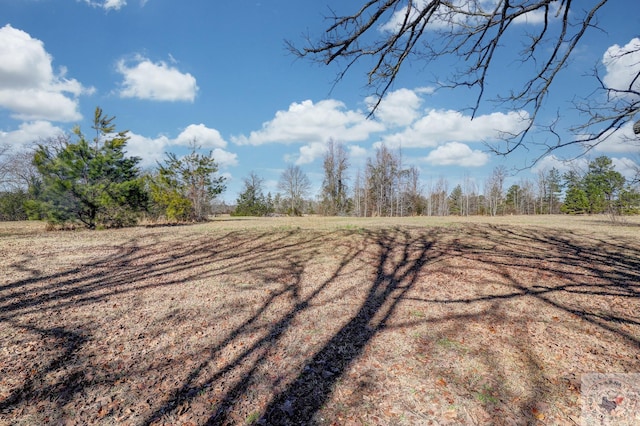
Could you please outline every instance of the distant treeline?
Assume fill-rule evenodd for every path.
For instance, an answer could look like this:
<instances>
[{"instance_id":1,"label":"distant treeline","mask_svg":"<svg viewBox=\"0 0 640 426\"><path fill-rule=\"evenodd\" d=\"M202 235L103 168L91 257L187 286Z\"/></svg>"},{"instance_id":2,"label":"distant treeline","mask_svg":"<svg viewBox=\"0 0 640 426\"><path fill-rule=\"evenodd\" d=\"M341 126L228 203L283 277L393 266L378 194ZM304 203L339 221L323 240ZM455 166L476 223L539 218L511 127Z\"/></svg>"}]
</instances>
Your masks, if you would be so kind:
<instances>
[{"instance_id":1,"label":"distant treeline","mask_svg":"<svg viewBox=\"0 0 640 426\"><path fill-rule=\"evenodd\" d=\"M187 156L179 157L169 152L153 171L142 173L138 165L141 158L125 156L127 132L117 132L112 120L97 107L92 127L96 136L90 140L77 128L69 135L56 136L35 145L31 151L14 153L7 147L0 147L0 220L42 219L53 227L71 224L93 229L136 225L142 219L153 222L187 222L207 220L212 213L227 213L242 216L293 215L310 214L366 217L373 216L415 216L539 214L608 214L613 217L640 213L640 197L637 182L630 182L616 170L610 157L601 156L588 163L586 170L573 170L562 174L555 168L539 173L535 180L523 179L505 189L507 169L497 166L481 187L470 176L452 188L444 176L425 185L416 166L404 166L402 156L383 145L378 147L363 169L350 173L347 149L341 144L329 139L323 161L324 175L320 194L310 194L311 181L299 167L291 165L281 175L276 194L264 193L263 179L254 172L248 175L233 207L217 202L217 198L225 189L225 179L217 174L218 166L211 154L201 154L195 139Z\"/></svg>"}]
</instances>

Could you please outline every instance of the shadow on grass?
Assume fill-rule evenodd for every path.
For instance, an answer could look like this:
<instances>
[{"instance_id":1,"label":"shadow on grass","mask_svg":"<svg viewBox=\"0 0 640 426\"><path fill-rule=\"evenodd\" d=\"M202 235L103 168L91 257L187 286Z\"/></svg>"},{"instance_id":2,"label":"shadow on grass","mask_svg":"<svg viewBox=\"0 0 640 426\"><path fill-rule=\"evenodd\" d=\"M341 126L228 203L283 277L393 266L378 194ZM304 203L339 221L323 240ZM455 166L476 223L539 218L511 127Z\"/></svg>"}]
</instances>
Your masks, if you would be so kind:
<instances>
[{"instance_id":1,"label":"shadow on grass","mask_svg":"<svg viewBox=\"0 0 640 426\"><path fill-rule=\"evenodd\" d=\"M365 347L376 334L385 328L397 305L406 293L416 284L418 275L425 263L437 257L436 252L432 250L432 241L427 239L417 242L413 241L409 234L397 231L383 231L376 235L371 235L367 244L378 247L379 257L376 263L375 277L372 284L368 286L366 298L357 311L346 323L303 367L298 377L279 393L273 399L257 423L285 425L292 424L309 424L313 419L315 414L325 403L330 396L335 384L349 367L362 353ZM221 424L226 423L230 405L245 391L250 380L250 376L245 376L234 389L229 392L217 413L208 420L207 424ZM290 318L307 305L311 300L306 300L286 317ZM326 284L334 279L335 275Z\"/></svg>"},{"instance_id":2,"label":"shadow on grass","mask_svg":"<svg viewBox=\"0 0 640 426\"><path fill-rule=\"evenodd\" d=\"M514 326L519 339L504 344L525 361L522 373L534 394L543 394L551 386L540 372L545 362L529 346L530 337L524 325L508 315L510 300L530 300L548 306L556 312L573 315L638 351L640 318L591 305L589 300L623 299L629 305L640 307L640 252L636 243L575 235L565 232L496 226L467 225L458 229L402 229L320 232L289 230L216 233L168 242L137 236L112 249L110 254L85 264L48 274L36 268L39 263L28 257L14 263L13 268L28 278L0 283L0 324L51 340L58 352L47 362L33 363L33 370L22 383L0 394L0 416L15 421L28 406L45 406L52 421L61 421L70 416L63 407L93 389L97 382L84 375L84 370L101 368L83 352L96 330L89 321L56 319L61 325L43 326L54 314L70 309L89 309L153 289L179 289L184 283L223 280L236 276L253 278L244 292L263 291L262 299L237 302L240 320L212 342L203 342L198 351L184 355L195 359L195 364L183 364L183 357L168 361L171 368L181 370L180 378L149 403L149 409L131 423L148 425L170 423L188 411L188 406L216 388L220 391L207 411L189 414L200 424L231 424L251 421L257 424L289 425L323 423L318 414L326 407L339 383L380 333L422 325L440 327L439 335L421 337L426 353L439 354L464 350L481 364L494 381L471 384L465 375L435 363L425 365L447 379L454 395L475 395L487 409L488 419L498 425L505 414L488 408L510 401L510 413L519 420L536 421L531 409L537 402L530 396L516 401L500 354L489 347L479 352L463 347L467 324ZM255 396L256 385L274 365L274 353L286 352L292 333L321 308L352 302L341 311L344 316L319 320L318 324L332 327L308 354L289 355L292 360L271 384L269 394ZM459 294L434 287L434 276L453 277L460 273L500 282L500 292L482 287L482 294ZM148 376L153 364L136 365L132 362L115 374L103 378L100 387ZM424 307L425 317L405 322L398 312L408 302ZM328 252L333 258L321 279L306 275ZM172 318L170 313L162 320L193 324L197 318ZM638 366L638 361L628 360L626 367ZM103 418L95 414L91 422L100 423ZM346 278L357 281L356 285L345 285ZM482 423L468 416L465 422ZM223 312L210 317L224 319ZM246 411L254 403L254 412Z\"/></svg>"}]
</instances>

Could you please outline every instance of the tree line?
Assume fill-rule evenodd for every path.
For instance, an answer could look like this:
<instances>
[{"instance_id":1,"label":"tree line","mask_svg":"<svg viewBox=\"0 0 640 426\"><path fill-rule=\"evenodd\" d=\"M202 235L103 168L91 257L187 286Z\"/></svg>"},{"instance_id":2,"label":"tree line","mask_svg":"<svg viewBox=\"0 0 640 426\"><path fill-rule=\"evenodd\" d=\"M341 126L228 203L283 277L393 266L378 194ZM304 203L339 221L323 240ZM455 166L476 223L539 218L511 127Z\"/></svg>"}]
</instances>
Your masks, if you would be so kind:
<instances>
[{"instance_id":1,"label":"tree line","mask_svg":"<svg viewBox=\"0 0 640 426\"><path fill-rule=\"evenodd\" d=\"M310 181L298 166L290 165L281 176L276 194L264 193L264 181L253 171L244 181L244 186L236 201L236 207L232 214L260 216L272 214L311 214L367 217L471 215L586 214L608 214L613 217L640 213L640 194L635 180L629 181L617 171L609 157L601 156L589 162L585 172L575 168L563 174L556 168L540 171L535 179L521 178L518 183L505 187L506 180L510 177L506 168L502 166L496 167L481 185L469 176L465 176L462 182L452 187L444 176L424 184L417 167L403 164L402 154L382 145L376 148L375 154L367 160L364 168L349 174L349 160L346 148L340 143L329 139L323 161L323 180L318 197L310 198Z\"/></svg>"},{"instance_id":2,"label":"tree line","mask_svg":"<svg viewBox=\"0 0 640 426\"><path fill-rule=\"evenodd\" d=\"M602 156L590 161L585 171L574 168L563 174L555 168L539 172L536 179L521 178L518 183L504 187L509 174L504 166L496 167L482 184L468 176L454 186L444 177L423 182L418 167L404 164L401 151L379 145L363 167L351 172L347 148L341 143L329 139L323 159L323 179L319 193L314 197L311 193L311 181L298 165L289 165L281 174L276 193L265 192L264 181L255 171L244 178L242 190L228 212L238 216L294 215L315 214L330 216L380 217L415 216L541 214L608 214L612 217L640 213L640 195L636 181L629 181L616 170L610 157ZM9 153L7 148L0 149L0 220L42 219L52 226L83 226L91 229L130 226L137 224L143 218L151 221L176 222L205 221L212 214L215 200L226 188L224 177L217 175L218 165L210 154L201 154L196 140L192 142L189 153L181 157L169 152L153 170L142 172L139 166L140 158L126 156L127 131L116 131L114 120L97 107L91 127L95 133L90 139L77 127L68 135L63 135L38 143L32 152Z\"/></svg>"}]
</instances>

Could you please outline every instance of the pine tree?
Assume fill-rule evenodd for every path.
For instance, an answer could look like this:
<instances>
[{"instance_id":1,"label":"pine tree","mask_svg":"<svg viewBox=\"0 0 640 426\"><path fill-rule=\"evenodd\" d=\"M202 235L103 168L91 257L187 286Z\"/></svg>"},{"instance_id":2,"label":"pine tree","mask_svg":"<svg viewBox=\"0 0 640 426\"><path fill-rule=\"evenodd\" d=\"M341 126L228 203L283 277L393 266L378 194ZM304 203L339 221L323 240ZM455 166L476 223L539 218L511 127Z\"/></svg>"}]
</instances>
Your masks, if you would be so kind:
<instances>
[{"instance_id":1,"label":"pine tree","mask_svg":"<svg viewBox=\"0 0 640 426\"><path fill-rule=\"evenodd\" d=\"M601 156L590 162L588 168L588 172L584 179L584 185L589 204L589 213L613 213L614 202L625 185L625 178L618 172L614 170L614 166L612 160L606 156Z\"/></svg>"},{"instance_id":2,"label":"pine tree","mask_svg":"<svg viewBox=\"0 0 640 426\"><path fill-rule=\"evenodd\" d=\"M270 205L272 201L265 198L262 188L263 180L253 172L251 172L248 177L244 179L244 189L239 195L236 201L236 208L233 213L234 216L263 216L270 213Z\"/></svg>"},{"instance_id":3,"label":"pine tree","mask_svg":"<svg viewBox=\"0 0 640 426\"><path fill-rule=\"evenodd\" d=\"M91 230L98 226L117 227L135 224L141 211L146 207L147 197L140 178L138 166L140 159L136 157L126 157L124 151L128 140L127 131L115 132L114 117L107 117L100 108L96 108L92 127L96 132L95 138L90 142L77 126L73 131L78 140L74 143L67 138L63 144L56 146L38 145L34 155L34 163L41 176L41 186L38 199L28 204L29 218L42 218L54 224L69 222L79 222Z\"/></svg>"}]
</instances>

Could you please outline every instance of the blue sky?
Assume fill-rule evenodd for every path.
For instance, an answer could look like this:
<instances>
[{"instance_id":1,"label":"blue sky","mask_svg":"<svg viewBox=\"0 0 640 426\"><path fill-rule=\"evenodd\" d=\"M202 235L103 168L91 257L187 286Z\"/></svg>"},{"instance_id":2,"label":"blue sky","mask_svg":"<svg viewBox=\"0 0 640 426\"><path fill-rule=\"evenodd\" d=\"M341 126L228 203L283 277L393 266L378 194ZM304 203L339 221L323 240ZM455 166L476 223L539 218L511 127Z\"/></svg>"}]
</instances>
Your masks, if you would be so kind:
<instances>
[{"instance_id":1,"label":"blue sky","mask_svg":"<svg viewBox=\"0 0 640 426\"><path fill-rule=\"evenodd\" d=\"M352 172L362 167L379 142L394 147L402 146L403 163L418 166L424 183L444 177L450 182L450 190L466 176L476 180L479 188L494 167L520 168L539 154L535 148L502 158L489 154L483 142L496 140L499 131L517 131L520 111L510 111L486 102L472 122L466 108L473 104L474 92L434 90L433 76L447 76L447 63L424 66L416 62L406 67L373 120L367 118L371 92L365 85L364 66L357 65L335 88L333 84L338 66L324 66L295 58L285 49L285 39L304 44L304 35L319 36L328 22L324 18L332 8L347 12L355 10L362 2L338 0L239 0L224 2L205 0L175 1L161 0L0 0L0 143L20 149L33 142L79 125L89 135L92 112L98 105L109 115L115 115L118 128L130 130L129 153L143 158L143 166L152 166L168 151L182 153L194 138L207 150L212 150L229 185L223 198L232 203L242 186L242 179L253 170L265 180L265 190L275 192L281 171L289 164L297 164L310 176L315 191L320 187L324 145L330 137L348 146ZM574 97L590 94L596 83L588 74L598 63L608 81L622 84L640 65L640 57L602 67L606 53L640 41L640 4L610 0L598 22L605 31L596 31L581 44L569 66L554 85L542 117L549 119L559 111L567 127L581 120L569 105ZM611 155L620 171L627 173L640 152L639 146L614 138L589 155ZM492 87L508 87L522 71L511 57L492 73ZM566 168L557 158L575 156L578 151L570 149L541 161L536 167L520 172L511 179L534 178L539 170L552 167ZM524 27L538 25L534 16Z\"/></svg>"}]
</instances>

